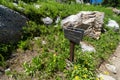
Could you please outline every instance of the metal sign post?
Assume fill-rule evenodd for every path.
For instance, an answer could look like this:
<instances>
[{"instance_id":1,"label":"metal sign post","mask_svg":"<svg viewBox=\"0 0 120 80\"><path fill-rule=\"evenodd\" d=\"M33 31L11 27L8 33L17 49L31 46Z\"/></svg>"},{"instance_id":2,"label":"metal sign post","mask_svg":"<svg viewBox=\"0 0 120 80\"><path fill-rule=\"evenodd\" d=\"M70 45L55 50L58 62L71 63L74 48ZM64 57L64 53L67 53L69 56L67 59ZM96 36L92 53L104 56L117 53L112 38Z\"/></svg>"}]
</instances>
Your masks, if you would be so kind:
<instances>
[{"instance_id":1,"label":"metal sign post","mask_svg":"<svg viewBox=\"0 0 120 80\"><path fill-rule=\"evenodd\" d=\"M73 62L74 60L74 50L75 44L79 44L83 37L84 31L84 30L78 28L68 27L64 29L64 34L66 38L70 41L70 61Z\"/></svg>"}]
</instances>

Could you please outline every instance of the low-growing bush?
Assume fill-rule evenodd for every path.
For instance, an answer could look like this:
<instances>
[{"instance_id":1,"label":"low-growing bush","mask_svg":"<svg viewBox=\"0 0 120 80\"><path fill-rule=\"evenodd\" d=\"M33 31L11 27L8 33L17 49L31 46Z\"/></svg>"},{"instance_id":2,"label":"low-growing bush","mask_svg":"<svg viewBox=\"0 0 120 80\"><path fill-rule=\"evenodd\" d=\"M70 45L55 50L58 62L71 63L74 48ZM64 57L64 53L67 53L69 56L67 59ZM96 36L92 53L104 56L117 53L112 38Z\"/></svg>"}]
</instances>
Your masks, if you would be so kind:
<instances>
[{"instance_id":1,"label":"low-growing bush","mask_svg":"<svg viewBox=\"0 0 120 80\"><path fill-rule=\"evenodd\" d=\"M119 3L120 5L120 0L104 0L103 3L103 5L111 7L120 7Z\"/></svg>"}]
</instances>

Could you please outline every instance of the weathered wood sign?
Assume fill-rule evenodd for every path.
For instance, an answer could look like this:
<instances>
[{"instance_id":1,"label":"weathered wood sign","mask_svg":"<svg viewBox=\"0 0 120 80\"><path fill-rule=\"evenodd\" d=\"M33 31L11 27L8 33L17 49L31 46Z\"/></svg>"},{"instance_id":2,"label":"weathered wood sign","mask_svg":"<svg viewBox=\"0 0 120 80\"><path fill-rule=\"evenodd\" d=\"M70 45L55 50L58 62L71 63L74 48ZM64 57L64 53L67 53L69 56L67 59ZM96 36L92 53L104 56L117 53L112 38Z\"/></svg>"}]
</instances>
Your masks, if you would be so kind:
<instances>
[{"instance_id":1,"label":"weathered wood sign","mask_svg":"<svg viewBox=\"0 0 120 80\"><path fill-rule=\"evenodd\" d=\"M64 29L64 34L66 38L73 42L77 44L79 44L83 37L84 32L85 31L79 28L67 27L69 28Z\"/></svg>"},{"instance_id":2,"label":"weathered wood sign","mask_svg":"<svg viewBox=\"0 0 120 80\"><path fill-rule=\"evenodd\" d=\"M74 58L74 48L75 44L79 44L82 39L84 34L84 30L78 28L68 27L64 29L64 34L66 38L70 41L70 61L73 62Z\"/></svg>"}]
</instances>

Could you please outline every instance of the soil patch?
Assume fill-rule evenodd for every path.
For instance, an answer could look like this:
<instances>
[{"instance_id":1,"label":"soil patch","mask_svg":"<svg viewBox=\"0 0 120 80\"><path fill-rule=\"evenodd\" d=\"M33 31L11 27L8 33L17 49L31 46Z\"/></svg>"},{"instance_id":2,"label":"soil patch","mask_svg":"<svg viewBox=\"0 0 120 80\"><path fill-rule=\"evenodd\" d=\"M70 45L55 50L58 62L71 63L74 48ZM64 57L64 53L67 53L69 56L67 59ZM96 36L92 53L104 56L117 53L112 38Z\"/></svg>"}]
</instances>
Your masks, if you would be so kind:
<instances>
[{"instance_id":1,"label":"soil patch","mask_svg":"<svg viewBox=\"0 0 120 80\"><path fill-rule=\"evenodd\" d=\"M15 53L12 54L10 59L8 60L7 61L7 69L5 70L9 69L11 71L15 71L19 73L19 72L23 72L24 70L22 66L24 62L28 62L29 63L32 59L34 57L40 54L37 53L37 51L32 51L28 50L24 52L17 51L19 52ZM5 75L3 71L3 76L2 74L0 77L0 80L15 80L13 79L12 78L7 76L8 75ZM1 69L3 70L3 68Z\"/></svg>"}]
</instances>

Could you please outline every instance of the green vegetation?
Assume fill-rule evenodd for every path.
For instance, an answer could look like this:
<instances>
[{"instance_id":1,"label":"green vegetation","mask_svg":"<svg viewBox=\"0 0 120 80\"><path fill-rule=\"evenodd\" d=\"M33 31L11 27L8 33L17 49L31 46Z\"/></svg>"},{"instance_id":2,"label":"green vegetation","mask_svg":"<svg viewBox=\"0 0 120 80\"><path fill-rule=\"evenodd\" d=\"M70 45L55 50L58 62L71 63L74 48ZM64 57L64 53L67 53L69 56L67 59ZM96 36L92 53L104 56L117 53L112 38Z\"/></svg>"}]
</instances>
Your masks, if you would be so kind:
<instances>
[{"instance_id":1,"label":"green vegetation","mask_svg":"<svg viewBox=\"0 0 120 80\"><path fill-rule=\"evenodd\" d=\"M104 0L103 5L107 6L116 7L120 7L119 3L120 5L120 0Z\"/></svg>"},{"instance_id":2,"label":"green vegetation","mask_svg":"<svg viewBox=\"0 0 120 80\"><path fill-rule=\"evenodd\" d=\"M24 62L23 67L26 73L8 72L6 73L14 78L25 80L32 79L32 78L41 80L45 79L46 80L52 79L50 80L95 80L96 78L96 69L99 64L102 58L102 60L106 60L114 51L120 40L119 33L120 32L115 32L111 29L107 28L104 24L104 28L108 31L106 32L101 34L100 38L99 40L95 40L85 36L83 40L90 43L91 44L95 47L96 51L96 53L87 53L89 52L84 53L81 51L80 46L77 45L75 48L75 58L74 63L72 63L68 61L69 55L69 42L68 40L64 38L64 34L62 28L59 23L55 28L54 22L52 25L48 26L43 25L41 19L48 16L55 20L59 15L61 19L62 19L72 14L75 14L82 10L87 11L100 11L105 13L105 17L104 22L106 24L109 18L116 20L118 22L120 22L120 16L115 15L112 11L112 10L101 6L87 5L81 4L83 5L77 4L64 4L66 3L61 4L53 1L41 2L25 4L24 5L22 1L19 2L18 6L24 8L24 10L22 10L11 3L7 3L6 1L2 0L0 3L17 11L27 16L31 21L29 21L27 26L23 28L23 35L21 40L18 44L18 48L19 48L23 50L29 50L33 51L35 47L35 49L39 54L39 56L34 57L30 63L26 62ZM0 50L7 54L9 46L3 46ZM37 4L41 5L39 9L35 8L35 4ZM41 37L37 40L33 38L36 37L38 36ZM4 62L4 58L0 55L2 62ZM4 65L4 63L0 63L0 65ZM12 46L14 45L10 45L10 47ZM13 48L9 49L12 50ZM44 41L45 43L42 42Z\"/></svg>"}]
</instances>

